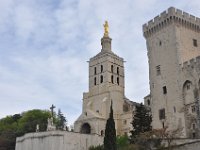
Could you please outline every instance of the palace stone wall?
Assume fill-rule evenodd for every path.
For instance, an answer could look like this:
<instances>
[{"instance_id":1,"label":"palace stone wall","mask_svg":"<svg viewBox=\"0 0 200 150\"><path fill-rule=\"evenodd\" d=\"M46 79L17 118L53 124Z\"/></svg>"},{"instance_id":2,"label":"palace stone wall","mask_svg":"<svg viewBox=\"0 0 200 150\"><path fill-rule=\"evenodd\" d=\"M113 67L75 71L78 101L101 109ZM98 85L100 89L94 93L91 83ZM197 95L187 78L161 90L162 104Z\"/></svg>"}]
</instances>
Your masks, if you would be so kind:
<instances>
[{"instance_id":1,"label":"palace stone wall","mask_svg":"<svg viewBox=\"0 0 200 150\"><path fill-rule=\"evenodd\" d=\"M88 150L90 146L95 145L93 146L102 145L103 143L103 137L101 136L90 134L83 134L71 132L63 131L50 131L46 132L42 132L32 133L25 134L24 136L16 138L16 146L15 150Z\"/></svg>"}]
</instances>

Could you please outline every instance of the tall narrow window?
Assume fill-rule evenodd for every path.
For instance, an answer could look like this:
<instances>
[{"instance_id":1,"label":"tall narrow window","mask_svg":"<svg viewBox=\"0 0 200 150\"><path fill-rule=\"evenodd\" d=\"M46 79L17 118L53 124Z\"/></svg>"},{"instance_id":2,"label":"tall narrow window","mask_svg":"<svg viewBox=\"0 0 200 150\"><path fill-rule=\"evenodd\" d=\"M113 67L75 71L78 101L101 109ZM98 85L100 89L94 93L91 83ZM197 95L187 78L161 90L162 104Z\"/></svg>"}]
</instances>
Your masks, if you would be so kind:
<instances>
[{"instance_id":1,"label":"tall narrow window","mask_svg":"<svg viewBox=\"0 0 200 150\"><path fill-rule=\"evenodd\" d=\"M119 77L117 77L117 83L119 86Z\"/></svg>"},{"instance_id":2,"label":"tall narrow window","mask_svg":"<svg viewBox=\"0 0 200 150\"><path fill-rule=\"evenodd\" d=\"M113 65L111 65L111 71L113 74Z\"/></svg>"},{"instance_id":3,"label":"tall narrow window","mask_svg":"<svg viewBox=\"0 0 200 150\"><path fill-rule=\"evenodd\" d=\"M159 41L159 46L161 46L162 45L162 41Z\"/></svg>"},{"instance_id":4,"label":"tall narrow window","mask_svg":"<svg viewBox=\"0 0 200 150\"><path fill-rule=\"evenodd\" d=\"M94 67L94 73L96 76L96 67Z\"/></svg>"},{"instance_id":5,"label":"tall narrow window","mask_svg":"<svg viewBox=\"0 0 200 150\"><path fill-rule=\"evenodd\" d=\"M103 72L103 65L101 65L101 72Z\"/></svg>"},{"instance_id":6,"label":"tall narrow window","mask_svg":"<svg viewBox=\"0 0 200 150\"><path fill-rule=\"evenodd\" d=\"M159 112L159 118L160 120L165 119L165 109L163 108L164 109L160 109Z\"/></svg>"},{"instance_id":7,"label":"tall narrow window","mask_svg":"<svg viewBox=\"0 0 200 150\"><path fill-rule=\"evenodd\" d=\"M150 100L148 98L147 103L149 107L150 104Z\"/></svg>"},{"instance_id":8,"label":"tall narrow window","mask_svg":"<svg viewBox=\"0 0 200 150\"><path fill-rule=\"evenodd\" d=\"M160 65L159 65L157 66L156 67L156 74L157 76L161 74L161 72Z\"/></svg>"},{"instance_id":9,"label":"tall narrow window","mask_svg":"<svg viewBox=\"0 0 200 150\"><path fill-rule=\"evenodd\" d=\"M194 133L192 133L193 138L197 137L196 136L196 134Z\"/></svg>"},{"instance_id":10,"label":"tall narrow window","mask_svg":"<svg viewBox=\"0 0 200 150\"><path fill-rule=\"evenodd\" d=\"M94 79L94 85L96 85L96 76Z\"/></svg>"},{"instance_id":11,"label":"tall narrow window","mask_svg":"<svg viewBox=\"0 0 200 150\"><path fill-rule=\"evenodd\" d=\"M193 46L196 47L198 46L197 41L196 39L193 39Z\"/></svg>"},{"instance_id":12,"label":"tall narrow window","mask_svg":"<svg viewBox=\"0 0 200 150\"><path fill-rule=\"evenodd\" d=\"M119 67L117 67L117 74L119 74Z\"/></svg>"},{"instance_id":13,"label":"tall narrow window","mask_svg":"<svg viewBox=\"0 0 200 150\"><path fill-rule=\"evenodd\" d=\"M162 123L163 129L165 126L164 122L163 121Z\"/></svg>"},{"instance_id":14,"label":"tall narrow window","mask_svg":"<svg viewBox=\"0 0 200 150\"><path fill-rule=\"evenodd\" d=\"M195 128L196 130L195 124L192 125L194 130Z\"/></svg>"},{"instance_id":15,"label":"tall narrow window","mask_svg":"<svg viewBox=\"0 0 200 150\"><path fill-rule=\"evenodd\" d=\"M101 131L101 136L105 135L104 134L104 131L102 129Z\"/></svg>"},{"instance_id":16,"label":"tall narrow window","mask_svg":"<svg viewBox=\"0 0 200 150\"><path fill-rule=\"evenodd\" d=\"M103 75L101 75L100 79L100 83L103 83Z\"/></svg>"},{"instance_id":17,"label":"tall narrow window","mask_svg":"<svg viewBox=\"0 0 200 150\"><path fill-rule=\"evenodd\" d=\"M192 113L195 113L196 109L195 110L195 105L191 106L191 109Z\"/></svg>"},{"instance_id":18,"label":"tall narrow window","mask_svg":"<svg viewBox=\"0 0 200 150\"><path fill-rule=\"evenodd\" d=\"M165 85L163 88L163 94L167 94L167 89Z\"/></svg>"},{"instance_id":19,"label":"tall narrow window","mask_svg":"<svg viewBox=\"0 0 200 150\"><path fill-rule=\"evenodd\" d=\"M176 107L174 105L173 110L174 108L174 113L176 113Z\"/></svg>"},{"instance_id":20,"label":"tall narrow window","mask_svg":"<svg viewBox=\"0 0 200 150\"><path fill-rule=\"evenodd\" d=\"M124 125L126 125L127 124L127 120L124 120Z\"/></svg>"},{"instance_id":21,"label":"tall narrow window","mask_svg":"<svg viewBox=\"0 0 200 150\"><path fill-rule=\"evenodd\" d=\"M112 74L111 77L111 83L114 83L113 76Z\"/></svg>"}]
</instances>

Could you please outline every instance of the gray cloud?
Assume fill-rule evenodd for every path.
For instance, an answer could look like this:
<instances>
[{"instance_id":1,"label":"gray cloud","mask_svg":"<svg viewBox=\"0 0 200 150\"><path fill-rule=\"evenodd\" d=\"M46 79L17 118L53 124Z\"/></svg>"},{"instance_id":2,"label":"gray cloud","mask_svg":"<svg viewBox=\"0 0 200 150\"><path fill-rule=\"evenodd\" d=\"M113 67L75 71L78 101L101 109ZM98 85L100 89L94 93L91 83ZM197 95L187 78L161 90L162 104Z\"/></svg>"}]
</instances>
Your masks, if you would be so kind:
<instances>
[{"instance_id":1,"label":"gray cloud","mask_svg":"<svg viewBox=\"0 0 200 150\"><path fill-rule=\"evenodd\" d=\"M56 1L54 0L27 0L1 0L0 3L0 65L0 104L1 106L0 117L16 113L35 108L43 109L47 109L52 103L62 110L67 117L70 124L76 119L81 112L82 93L88 91L88 65L86 61L91 57L98 53L101 49L100 40L103 34L103 22L108 19L110 26L110 35L113 40L112 48L114 52L126 60L125 66L126 96L134 101L142 102L144 97L149 93L148 68L145 40L142 34L142 25L172 5L200 17L200 2L197 0L192 1L186 0L169 1L153 0L121 0L117 1L113 0L79 0L81 1L67 0Z\"/></svg>"}]
</instances>

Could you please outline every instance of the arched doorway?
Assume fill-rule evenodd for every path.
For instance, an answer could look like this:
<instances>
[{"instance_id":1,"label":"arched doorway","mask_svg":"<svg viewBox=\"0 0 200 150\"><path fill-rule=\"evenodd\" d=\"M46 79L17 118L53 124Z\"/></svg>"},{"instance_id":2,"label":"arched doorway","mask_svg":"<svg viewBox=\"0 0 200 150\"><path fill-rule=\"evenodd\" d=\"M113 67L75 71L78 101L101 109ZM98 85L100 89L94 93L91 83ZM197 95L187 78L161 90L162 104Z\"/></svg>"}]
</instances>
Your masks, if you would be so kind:
<instances>
[{"instance_id":1,"label":"arched doorway","mask_svg":"<svg viewBox=\"0 0 200 150\"><path fill-rule=\"evenodd\" d=\"M88 123L84 123L81 127L81 128L80 132L86 134L90 134L91 132L91 127Z\"/></svg>"}]
</instances>

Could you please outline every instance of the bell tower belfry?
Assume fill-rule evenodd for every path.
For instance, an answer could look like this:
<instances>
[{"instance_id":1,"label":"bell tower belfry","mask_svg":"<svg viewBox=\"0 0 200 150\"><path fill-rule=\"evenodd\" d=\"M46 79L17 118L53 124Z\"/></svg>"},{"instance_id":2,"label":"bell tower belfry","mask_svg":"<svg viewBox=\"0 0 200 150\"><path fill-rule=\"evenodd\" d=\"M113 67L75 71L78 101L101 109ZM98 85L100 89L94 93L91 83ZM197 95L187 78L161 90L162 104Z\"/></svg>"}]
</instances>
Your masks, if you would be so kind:
<instances>
[{"instance_id":1,"label":"bell tower belfry","mask_svg":"<svg viewBox=\"0 0 200 150\"><path fill-rule=\"evenodd\" d=\"M124 63L123 59L112 52L111 44L112 40L109 36L108 27L108 22L106 21L104 25L104 35L101 40L101 44L102 48L100 53L90 59L89 64L89 92L93 92L97 94L102 93L100 92L110 91L109 89L114 87L116 91L117 89L124 93L124 67L123 63Z\"/></svg>"},{"instance_id":2,"label":"bell tower belfry","mask_svg":"<svg viewBox=\"0 0 200 150\"><path fill-rule=\"evenodd\" d=\"M83 104L82 113L75 123L75 131L84 133L87 129L87 133L103 134L105 127L106 121L109 116L111 100L113 103L113 108L116 130L118 135L120 134L121 126L121 122L120 117L123 113L123 106L125 97L124 94L124 60L120 57L113 53L111 45L112 40L109 36L109 26L107 20L104 25L104 34L101 40L101 45L102 47L100 52L89 60L89 91L83 94ZM83 128L85 124L90 126L86 129ZM88 128L90 128L90 133L88 129Z\"/></svg>"}]
</instances>

